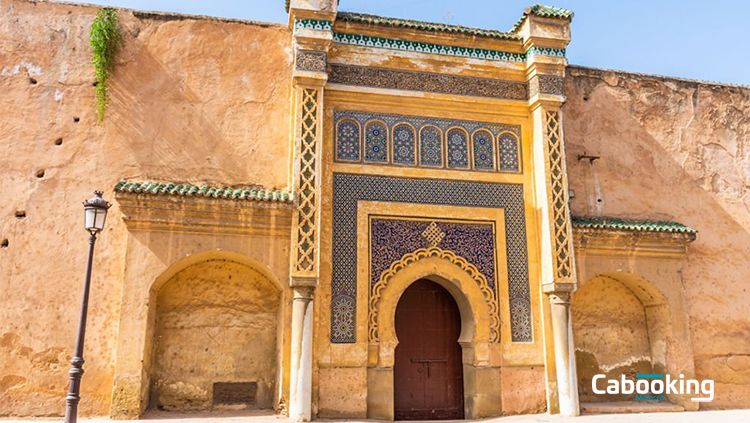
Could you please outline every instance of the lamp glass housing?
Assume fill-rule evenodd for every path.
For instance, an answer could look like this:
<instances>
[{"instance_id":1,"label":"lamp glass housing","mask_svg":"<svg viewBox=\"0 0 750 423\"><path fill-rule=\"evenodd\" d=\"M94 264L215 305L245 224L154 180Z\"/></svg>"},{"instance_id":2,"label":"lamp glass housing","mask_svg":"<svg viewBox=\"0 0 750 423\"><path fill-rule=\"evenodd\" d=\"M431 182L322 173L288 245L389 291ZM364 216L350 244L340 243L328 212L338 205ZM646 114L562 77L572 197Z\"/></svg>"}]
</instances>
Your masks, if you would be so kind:
<instances>
[{"instance_id":1,"label":"lamp glass housing","mask_svg":"<svg viewBox=\"0 0 750 423\"><path fill-rule=\"evenodd\" d=\"M85 229L90 232L99 232L103 230L107 214L107 209L105 208L93 206L86 206L85 209Z\"/></svg>"},{"instance_id":2,"label":"lamp glass housing","mask_svg":"<svg viewBox=\"0 0 750 423\"><path fill-rule=\"evenodd\" d=\"M111 204L102 198L102 191L95 191L95 196L85 201L84 200L85 220L85 229L92 234L95 234L103 230L108 210Z\"/></svg>"}]
</instances>

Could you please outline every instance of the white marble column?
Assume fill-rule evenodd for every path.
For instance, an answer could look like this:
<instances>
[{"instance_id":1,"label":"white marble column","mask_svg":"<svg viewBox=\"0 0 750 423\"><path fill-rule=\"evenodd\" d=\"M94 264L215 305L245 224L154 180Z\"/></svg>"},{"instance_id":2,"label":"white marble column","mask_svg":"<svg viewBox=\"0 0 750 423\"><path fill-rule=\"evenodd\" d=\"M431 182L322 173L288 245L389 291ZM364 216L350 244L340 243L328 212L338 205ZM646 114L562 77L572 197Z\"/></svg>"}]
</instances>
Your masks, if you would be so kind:
<instances>
[{"instance_id":1,"label":"white marble column","mask_svg":"<svg viewBox=\"0 0 750 423\"><path fill-rule=\"evenodd\" d=\"M290 386L289 418L294 421L301 422L311 421L312 368L313 303L314 287L293 287L294 296L292 314L291 351Z\"/></svg>"},{"instance_id":2,"label":"white marble column","mask_svg":"<svg viewBox=\"0 0 750 423\"><path fill-rule=\"evenodd\" d=\"M577 377L571 318L570 304L571 292L558 292L549 293L555 354L555 359L558 389L560 414L564 416L578 416L580 412L577 385Z\"/></svg>"}]
</instances>

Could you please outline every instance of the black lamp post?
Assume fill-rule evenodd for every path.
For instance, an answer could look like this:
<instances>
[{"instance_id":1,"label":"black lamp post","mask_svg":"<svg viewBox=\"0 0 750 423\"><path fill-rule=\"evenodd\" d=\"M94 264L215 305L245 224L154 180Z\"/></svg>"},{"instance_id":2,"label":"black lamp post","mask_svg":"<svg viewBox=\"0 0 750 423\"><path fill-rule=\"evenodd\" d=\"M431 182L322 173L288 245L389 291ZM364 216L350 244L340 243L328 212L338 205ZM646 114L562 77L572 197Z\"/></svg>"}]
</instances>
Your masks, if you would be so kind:
<instances>
[{"instance_id":1,"label":"black lamp post","mask_svg":"<svg viewBox=\"0 0 750 423\"><path fill-rule=\"evenodd\" d=\"M78 406L80 399L80 381L84 372L82 368L84 363L83 352L86 323L92 266L94 247L97 234L103 230L108 210L112 205L102 198L102 191L95 191L95 196L84 201L85 217L85 228L89 233L89 248L79 322L75 351L71 362L72 366L69 372L70 381L68 394L66 398L66 404L65 423L76 423Z\"/></svg>"}]
</instances>

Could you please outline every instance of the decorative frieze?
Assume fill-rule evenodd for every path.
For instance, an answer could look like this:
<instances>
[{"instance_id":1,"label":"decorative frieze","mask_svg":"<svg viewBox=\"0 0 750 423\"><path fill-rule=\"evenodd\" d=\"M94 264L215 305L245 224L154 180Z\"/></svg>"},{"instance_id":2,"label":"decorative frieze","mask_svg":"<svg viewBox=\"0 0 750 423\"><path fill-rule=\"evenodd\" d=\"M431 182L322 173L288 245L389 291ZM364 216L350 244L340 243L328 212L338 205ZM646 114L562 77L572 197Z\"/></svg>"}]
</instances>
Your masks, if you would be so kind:
<instances>
[{"instance_id":1,"label":"decorative frieze","mask_svg":"<svg viewBox=\"0 0 750 423\"><path fill-rule=\"evenodd\" d=\"M547 56L552 57L565 58L566 54L566 49L550 48L546 47L532 46L527 50L526 58L534 56Z\"/></svg>"},{"instance_id":2,"label":"decorative frieze","mask_svg":"<svg viewBox=\"0 0 750 423\"><path fill-rule=\"evenodd\" d=\"M561 77L546 75L536 75L529 80L528 88L529 86L529 97L532 98L539 94L564 95L564 91L563 87L564 81Z\"/></svg>"},{"instance_id":3,"label":"decorative frieze","mask_svg":"<svg viewBox=\"0 0 750 423\"><path fill-rule=\"evenodd\" d=\"M294 29L307 29L327 31L331 31L333 23L330 21L325 20L307 19L294 19Z\"/></svg>"},{"instance_id":4,"label":"decorative frieze","mask_svg":"<svg viewBox=\"0 0 750 423\"><path fill-rule=\"evenodd\" d=\"M333 42L343 44L374 48L379 48L410 52L478 59L516 63L524 63L532 56L544 56L564 58L567 50L563 49L532 46L524 53L459 46L446 45L405 40L401 39L387 38L354 34L333 32Z\"/></svg>"},{"instance_id":5,"label":"decorative frieze","mask_svg":"<svg viewBox=\"0 0 750 423\"><path fill-rule=\"evenodd\" d=\"M329 82L350 85L375 87L380 88L449 94L483 97L516 100L524 100L528 99L526 83L513 82L473 77L466 77L451 75L357 66L341 65L329 65Z\"/></svg>"},{"instance_id":6,"label":"decorative frieze","mask_svg":"<svg viewBox=\"0 0 750 423\"><path fill-rule=\"evenodd\" d=\"M519 53L467 47L461 47L428 43L386 38L352 34L333 33L333 42L358 46L424 53L498 61L502 61L518 63L523 63L527 56L523 53Z\"/></svg>"},{"instance_id":7,"label":"decorative frieze","mask_svg":"<svg viewBox=\"0 0 750 423\"><path fill-rule=\"evenodd\" d=\"M319 72L326 72L327 60L327 56L326 52L322 51L298 50L297 49L295 57L295 70L301 70Z\"/></svg>"}]
</instances>

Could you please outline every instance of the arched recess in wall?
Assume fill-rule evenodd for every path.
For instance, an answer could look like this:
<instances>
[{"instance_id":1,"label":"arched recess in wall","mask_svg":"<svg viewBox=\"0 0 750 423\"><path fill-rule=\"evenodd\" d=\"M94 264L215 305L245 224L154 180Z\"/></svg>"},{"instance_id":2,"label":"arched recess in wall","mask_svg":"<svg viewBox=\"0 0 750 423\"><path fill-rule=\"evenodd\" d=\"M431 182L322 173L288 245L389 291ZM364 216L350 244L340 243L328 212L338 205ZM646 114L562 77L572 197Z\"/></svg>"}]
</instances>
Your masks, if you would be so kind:
<instances>
[{"instance_id":1,"label":"arched recess in wall","mask_svg":"<svg viewBox=\"0 0 750 423\"><path fill-rule=\"evenodd\" d=\"M149 300L149 318L144 369L148 374L148 408L172 410L206 410L238 406L260 409L273 409L278 399L279 350L281 340L282 286L266 266L246 256L229 252L206 252L193 255L170 266L153 284Z\"/></svg>"},{"instance_id":2,"label":"arched recess in wall","mask_svg":"<svg viewBox=\"0 0 750 423\"><path fill-rule=\"evenodd\" d=\"M597 394L593 392L592 379L597 374L604 374L606 379L619 379L623 376L634 381L637 374L667 374L667 345L671 335L669 305L664 295L650 282L634 274L622 272L610 272L601 274L586 281L573 296L571 308L580 402L609 402L634 400L635 394ZM598 379L597 389L606 389L606 380Z\"/></svg>"}]
</instances>

